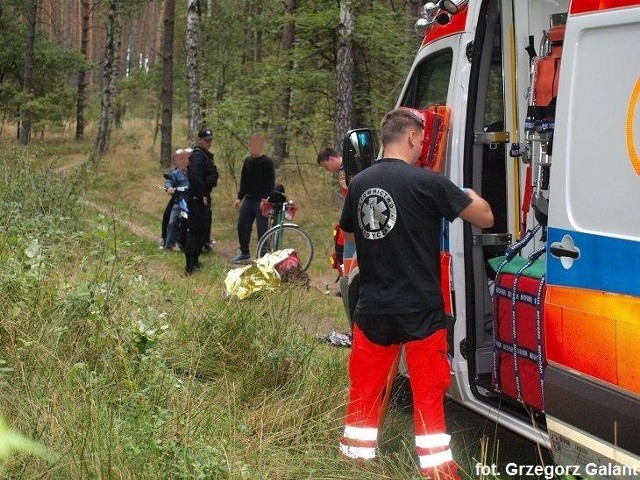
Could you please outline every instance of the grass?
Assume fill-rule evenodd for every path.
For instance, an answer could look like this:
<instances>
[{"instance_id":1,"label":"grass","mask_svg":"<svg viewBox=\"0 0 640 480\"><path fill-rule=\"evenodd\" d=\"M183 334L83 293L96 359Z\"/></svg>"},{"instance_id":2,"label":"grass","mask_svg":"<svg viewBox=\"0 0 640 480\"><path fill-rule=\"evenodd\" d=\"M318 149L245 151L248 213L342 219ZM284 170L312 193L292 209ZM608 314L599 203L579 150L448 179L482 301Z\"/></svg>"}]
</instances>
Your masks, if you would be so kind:
<instances>
[{"instance_id":1,"label":"grass","mask_svg":"<svg viewBox=\"0 0 640 480\"><path fill-rule=\"evenodd\" d=\"M381 457L365 469L337 457L336 443L341 434L347 387L346 351L323 346L310 333L346 328L341 303L315 289L286 288L242 302L222 298L222 281L229 266L221 255L206 256L204 271L190 278L181 278L182 257L159 252L155 243L131 233L110 216L100 214L80 201L84 197L112 208L115 214L155 232L166 197L153 186L161 177L149 138L123 132L116 136L111 154L96 168L79 168L51 174L88 151L88 143L42 144L23 149L3 138L0 156L0 207L4 211L0 238L0 413L14 430L48 447L50 460L23 454L12 455L0 471L0 478L233 479L417 479L410 411L391 411L382 432ZM311 275L327 275L331 226L340 211L329 176L312 164L313 154L307 153L278 173L300 208L299 221L317 241L318 258ZM224 172L215 194L215 235L222 244L234 242L233 181ZM455 456L472 459L477 446L455 445ZM138 123L137 131L151 131L148 125ZM232 165L239 172L240 155Z\"/></svg>"}]
</instances>

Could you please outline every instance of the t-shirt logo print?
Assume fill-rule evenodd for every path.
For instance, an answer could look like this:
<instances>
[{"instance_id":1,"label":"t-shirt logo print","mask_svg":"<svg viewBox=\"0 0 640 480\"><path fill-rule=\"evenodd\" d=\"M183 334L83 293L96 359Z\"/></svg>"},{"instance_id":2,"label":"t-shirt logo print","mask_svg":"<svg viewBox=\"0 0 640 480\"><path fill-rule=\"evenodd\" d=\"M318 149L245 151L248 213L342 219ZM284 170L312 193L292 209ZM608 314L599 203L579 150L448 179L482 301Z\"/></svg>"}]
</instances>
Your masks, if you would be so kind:
<instances>
[{"instance_id":1,"label":"t-shirt logo print","mask_svg":"<svg viewBox=\"0 0 640 480\"><path fill-rule=\"evenodd\" d=\"M374 240L384 238L391 231L395 224L397 219L397 211L395 202L389 193L382 189L378 188L370 188L363 193L360 198L358 204L358 219L364 238Z\"/></svg>"}]
</instances>

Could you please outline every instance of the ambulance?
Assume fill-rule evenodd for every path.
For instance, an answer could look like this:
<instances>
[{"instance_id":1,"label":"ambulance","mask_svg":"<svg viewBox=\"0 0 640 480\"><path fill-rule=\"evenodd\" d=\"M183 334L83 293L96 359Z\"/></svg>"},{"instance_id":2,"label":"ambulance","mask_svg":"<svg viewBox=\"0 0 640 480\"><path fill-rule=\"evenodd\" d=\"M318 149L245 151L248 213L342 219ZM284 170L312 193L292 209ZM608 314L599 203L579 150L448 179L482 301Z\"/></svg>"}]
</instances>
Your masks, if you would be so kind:
<instances>
[{"instance_id":1,"label":"ambulance","mask_svg":"<svg viewBox=\"0 0 640 480\"><path fill-rule=\"evenodd\" d=\"M416 109L425 117L425 151L420 163L447 176L459 186L472 188L491 203L496 225L484 231L458 220L443 225L441 236L441 283L450 324L450 344L454 379L448 395L468 408L550 449L557 465L569 468L565 473L594 478L640 478L640 0L444 0L426 3L416 27L424 38L396 105ZM368 130L358 128L345 137L344 162L350 176L371 163L372 139ZM352 290L342 297L353 300L358 276L350 275Z\"/></svg>"}]
</instances>

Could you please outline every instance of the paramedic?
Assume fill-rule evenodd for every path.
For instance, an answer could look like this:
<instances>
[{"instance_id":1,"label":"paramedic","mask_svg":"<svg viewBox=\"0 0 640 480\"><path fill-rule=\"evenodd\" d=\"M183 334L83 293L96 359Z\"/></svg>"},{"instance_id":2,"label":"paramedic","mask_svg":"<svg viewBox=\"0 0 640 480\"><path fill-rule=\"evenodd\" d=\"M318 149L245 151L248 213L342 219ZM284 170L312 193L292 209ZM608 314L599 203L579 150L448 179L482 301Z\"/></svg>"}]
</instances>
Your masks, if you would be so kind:
<instances>
[{"instance_id":1,"label":"paramedic","mask_svg":"<svg viewBox=\"0 0 640 480\"><path fill-rule=\"evenodd\" d=\"M386 383L389 370L404 346L413 395L416 444L421 473L432 478L457 479L457 465L453 460L445 425L444 396L450 382L450 373L439 269L439 234L442 217L451 222L458 217L481 228L489 228L494 222L489 204L472 190L463 191L443 176L414 166L421 153L423 138L423 121L409 109L400 108L386 114L381 123L381 135L385 157L356 176L350 184L340 222L347 238L355 238L360 268L359 299L355 311L352 352L349 361L350 387L344 434L340 443L340 452L349 458L363 460L375 458L383 388Z\"/></svg>"}]
</instances>

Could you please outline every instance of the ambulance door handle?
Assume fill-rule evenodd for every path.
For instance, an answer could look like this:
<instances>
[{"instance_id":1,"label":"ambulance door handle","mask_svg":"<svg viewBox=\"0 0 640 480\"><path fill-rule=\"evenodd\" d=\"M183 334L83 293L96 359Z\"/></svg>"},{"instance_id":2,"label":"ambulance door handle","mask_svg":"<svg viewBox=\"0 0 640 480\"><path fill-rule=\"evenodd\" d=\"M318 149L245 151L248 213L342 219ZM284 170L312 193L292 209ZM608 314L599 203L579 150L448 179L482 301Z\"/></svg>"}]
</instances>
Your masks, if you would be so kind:
<instances>
[{"instance_id":1,"label":"ambulance door handle","mask_svg":"<svg viewBox=\"0 0 640 480\"><path fill-rule=\"evenodd\" d=\"M568 270L572 267L574 262L580 258L580 249L575 244L572 237L567 234L562 239L560 242L555 242L550 245L549 250L552 256L559 259L563 267Z\"/></svg>"},{"instance_id":2,"label":"ambulance door handle","mask_svg":"<svg viewBox=\"0 0 640 480\"><path fill-rule=\"evenodd\" d=\"M579 258L579 251L563 247L561 243L558 242L551 245L550 251L553 256L558 258L563 257L567 257L575 260Z\"/></svg>"}]
</instances>

